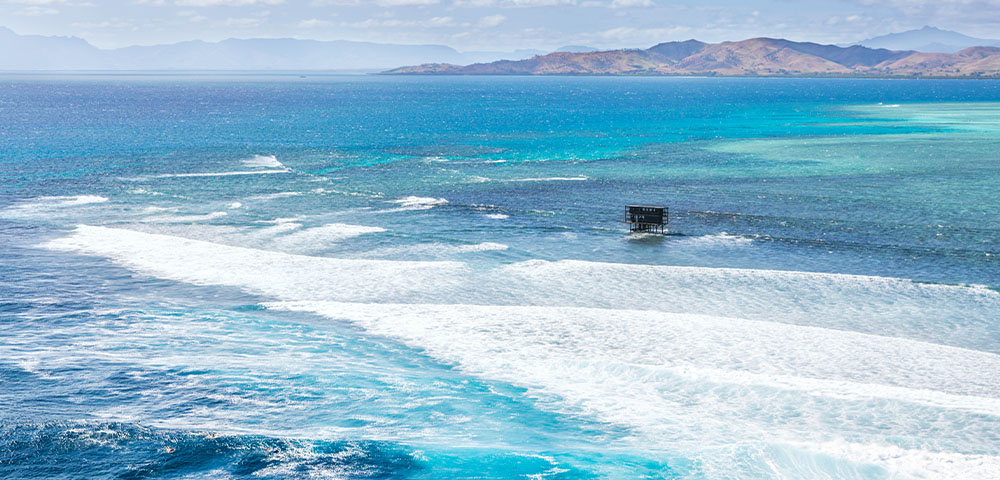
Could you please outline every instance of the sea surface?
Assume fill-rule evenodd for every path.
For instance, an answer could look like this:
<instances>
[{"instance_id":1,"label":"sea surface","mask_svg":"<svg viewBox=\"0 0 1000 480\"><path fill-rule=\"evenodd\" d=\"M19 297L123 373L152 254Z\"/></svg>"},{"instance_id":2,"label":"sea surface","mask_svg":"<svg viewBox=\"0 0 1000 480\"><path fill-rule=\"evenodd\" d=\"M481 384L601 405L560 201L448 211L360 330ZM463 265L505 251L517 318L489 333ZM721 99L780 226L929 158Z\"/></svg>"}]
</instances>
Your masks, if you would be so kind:
<instances>
[{"instance_id":1,"label":"sea surface","mask_svg":"<svg viewBox=\"0 0 1000 480\"><path fill-rule=\"evenodd\" d=\"M1000 80L413 77L285 75L94 75L0 75L0 478L341 479L995 479L1000 478ZM630 234L622 221L625 204L669 206L669 235Z\"/></svg>"}]
</instances>

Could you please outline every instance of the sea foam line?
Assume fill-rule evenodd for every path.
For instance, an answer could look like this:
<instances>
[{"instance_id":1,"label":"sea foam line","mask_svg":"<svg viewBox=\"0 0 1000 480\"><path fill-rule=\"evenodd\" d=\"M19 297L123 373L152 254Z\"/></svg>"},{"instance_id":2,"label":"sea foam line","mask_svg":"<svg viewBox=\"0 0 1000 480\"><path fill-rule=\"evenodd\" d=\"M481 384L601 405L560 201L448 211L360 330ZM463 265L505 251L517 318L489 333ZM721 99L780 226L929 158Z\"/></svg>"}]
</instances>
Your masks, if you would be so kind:
<instances>
[{"instance_id":1,"label":"sea foam line","mask_svg":"<svg viewBox=\"0 0 1000 480\"><path fill-rule=\"evenodd\" d=\"M48 196L38 197L12 205L4 209L0 210L0 217L15 218L21 218L59 214L60 212L78 207L106 203L110 200L106 197L95 195L77 195L73 196Z\"/></svg>"},{"instance_id":2,"label":"sea foam line","mask_svg":"<svg viewBox=\"0 0 1000 480\"><path fill-rule=\"evenodd\" d=\"M391 203L395 203L400 205L403 208L425 209L448 204L448 200L441 198L427 197L410 196L391 201Z\"/></svg>"},{"instance_id":3,"label":"sea foam line","mask_svg":"<svg viewBox=\"0 0 1000 480\"><path fill-rule=\"evenodd\" d=\"M13 208L59 208L98 203L104 203L110 200L105 197L97 195L77 195L75 196L49 196L37 197L21 203L16 204Z\"/></svg>"},{"instance_id":4,"label":"sea foam line","mask_svg":"<svg viewBox=\"0 0 1000 480\"><path fill-rule=\"evenodd\" d=\"M366 255L375 257L388 256L393 256L397 257L405 255L443 255L484 252L493 251L504 251L510 248L508 245L494 242L480 242L482 243L469 244L427 243L387 248L366 252Z\"/></svg>"},{"instance_id":5,"label":"sea foam line","mask_svg":"<svg viewBox=\"0 0 1000 480\"><path fill-rule=\"evenodd\" d=\"M253 155L255 156L242 160L241 164L249 168L271 168L267 170L234 171L218 172L205 172L166 174L148 176L143 178L185 178L235 176L288 173L292 170L283 165L274 155Z\"/></svg>"},{"instance_id":6,"label":"sea foam line","mask_svg":"<svg viewBox=\"0 0 1000 480\"><path fill-rule=\"evenodd\" d=\"M411 295L430 295L437 289L459 286L466 265L455 262L423 262L341 259L315 257L222 244L118 228L79 225L70 236L51 241L42 246L47 248L103 256L131 269L154 276L201 285L235 286L257 293L284 298L349 299L406 298Z\"/></svg>"},{"instance_id":7,"label":"sea foam line","mask_svg":"<svg viewBox=\"0 0 1000 480\"><path fill-rule=\"evenodd\" d=\"M401 206L395 208L379 210L371 213L391 213L407 211L428 210L438 206L448 205L448 199L430 197L409 196L390 201L390 203L394 203Z\"/></svg>"},{"instance_id":8,"label":"sea foam line","mask_svg":"<svg viewBox=\"0 0 1000 480\"><path fill-rule=\"evenodd\" d=\"M524 178L519 178L504 180L510 182L538 182L561 181L586 181L591 179L585 176L579 175L581 176L569 177L546 177Z\"/></svg>"},{"instance_id":9,"label":"sea foam line","mask_svg":"<svg viewBox=\"0 0 1000 480\"><path fill-rule=\"evenodd\" d=\"M215 172L189 173L152 175L144 178L176 178L199 177L211 177L236 176L270 174L278 174L291 172L289 169L275 169L271 170L241 171Z\"/></svg>"},{"instance_id":10,"label":"sea foam line","mask_svg":"<svg viewBox=\"0 0 1000 480\"><path fill-rule=\"evenodd\" d=\"M148 223L184 223L206 221L224 217L228 215L228 213L223 211L218 211L205 214L197 215L158 215L145 218L141 221Z\"/></svg>"}]
</instances>

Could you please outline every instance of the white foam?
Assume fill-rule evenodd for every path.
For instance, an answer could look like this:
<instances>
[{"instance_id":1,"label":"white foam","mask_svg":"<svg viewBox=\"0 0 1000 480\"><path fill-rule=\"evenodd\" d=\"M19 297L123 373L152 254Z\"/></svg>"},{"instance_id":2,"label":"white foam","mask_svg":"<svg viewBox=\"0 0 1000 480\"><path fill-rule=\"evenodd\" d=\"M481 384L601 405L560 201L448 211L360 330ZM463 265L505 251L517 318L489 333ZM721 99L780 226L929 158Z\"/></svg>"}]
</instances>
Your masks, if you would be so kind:
<instances>
[{"instance_id":1,"label":"white foam","mask_svg":"<svg viewBox=\"0 0 1000 480\"><path fill-rule=\"evenodd\" d=\"M104 203L110 201L106 197L95 195L78 195L76 196L50 196L38 197L28 201L17 204L16 207L25 208L61 208L98 203Z\"/></svg>"},{"instance_id":2,"label":"white foam","mask_svg":"<svg viewBox=\"0 0 1000 480\"><path fill-rule=\"evenodd\" d=\"M293 217L280 217L269 220L263 220L258 223L278 224L296 222L302 221L308 216L298 215Z\"/></svg>"},{"instance_id":3,"label":"white foam","mask_svg":"<svg viewBox=\"0 0 1000 480\"><path fill-rule=\"evenodd\" d=\"M253 157L242 160L243 165L252 168L261 168L284 169L288 169L273 155L254 155Z\"/></svg>"},{"instance_id":4,"label":"white foam","mask_svg":"<svg viewBox=\"0 0 1000 480\"><path fill-rule=\"evenodd\" d=\"M279 169L277 170L236 171L218 172L180 173L182 174L167 174L155 175L145 178L176 178L199 177L213 177L236 176L289 173L291 171L287 169Z\"/></svg>"},{"instance_id":5,"label":"white foam","mask_svg":"<svg viewBox=\"0 0 1000 480\"><path fill-rule=\"evenodd\" d=\"M659 233L639 232L631 232L624 237L630 240L656 240L658 241L663 239L663 235Z\"/></svg>"},{"instance_id":6,"label":"white foam","mask_svg":"<svg viewBox=\"0 0 1000 480\"><path fill-rule=\"evenodd\" d=\"M1000 456L971 453L967 454L926 450L909 449L882 443L871 443L863 444L838 441L797 445L802 448L861 463L882 465L901 478L916 479L928 478L944 480L965 480L972 479L983 480L1000 479Z\"/></svg>"},{"instance_id":7,"label":"white foam","mask_svg":"<svg viewBox=\"0 0 1000 480\"><path fill-rule=\"evenodd\" d=\"M276 199L281 198L304 195L304 192L290 191L286 192L280 192L268 194L257 195L249 197L248 200L254 200L267 201Z\"/></svg>"},{"instance_id":8,"label":"white foam","mask_svg":"<svg viewBox=\"0 0 1000 480\"><path fill-rule=\"evenodd\" d=\"M261 237L273 237L273 236L299 229L302 227L302 224L289 221L282 221L278 222L273 222L276 223L272 226L261 229L254 232L254 235Z\"/></svg>"},{"instance_id":9,"label":"white foam","mask_svg":"<svg viewBox=\"0 0 1000 480\"><path fill-rule=\"evenodd\" d=\"M149 223L186 223L208 221L223 217L228 215L228 213L223 211L218 211L205 214L195 215L159 215L145 218L143 221Z\"/></svg>"},{"instance_id":10,"label":"white foam","mask_svg":"<svg viewBox=\"0 0 1000 480\"><path fill-rule=\"evenodd\" d=\"M167 207L153 206L149 206L142 209L143 214L150 214L166 212L177 212L179 209L179 207Z\"/></svg>"},{"instance_id":11,"label":"white foam","mask_svg":"<svg viewBox=\"0 0 1000 480\"><path fill-rule=\"evenodd\" d=\"M427 210L440 206L448 204L448 200L441 198L427 197L410 196L390 201L390 203L401 205L397 208L385 209L372 212L375 213L390 213L406 211Z\"/></svg>"},{"instance_id":12,"label":"white foam","mask_svg":"<svg viewBox=\"0 0 1000 480\"><path fill-rule=\"evenodd\" d=\"M498 351L494 342L510 341L511 355L526 355L532 345L547 345L545 356L557 354L590 361L604 359L622 364L618 368L659 369L676 377L721 384L765 387L839 399L886 398L941 408L963 409L1000 418L1000 380L986 372L1000 372L1000 355L896 338L743 319L660 312L585 308L460 305L408 305L291 302L271 304L274 308L310 311L332 317L355 320L376 332L415 341L421 348L442 348L442 357L468 364L479 362L453 350L465 349ZM455 346L456 337L468 341L471 345ZM514 345L521 340L528 345Z\"/></svg>"},{"instance_id":13,"label":"white foam","mask_svg":"<svg viewBox=\"0 0 1000 480\"><path fill-rule=\"evenodd\" d=\"M721 233L681 238L681 243L697 247L731 247L746 246L753 243L752 239L746 237L727 234L725 231Z\"/></svg>"},{"instance_id":14,"label":"white foam","mask_svg":"<svg viewBox=\"0 0 1000 480\"><path fill-rule=\"evenodd\" d=\"M298 224L283 223L271 228L271 232L278 232L280 228L287 231L294 230L296 232L277 237L273 241L273 245L278 249L299 253L316 252L328 247L332 244L367 234L386 232L385 228L369 226L335 223L304 229L292 228Z\"/></svg>"},{"instance_id":15,"label":"white foam","mask_svg":"<svg viewBox=\"0 0 1000 480\"><path fill-rule=\"evenodd\" d=\"M381 193L363 192L347 191L334 189L327 189L326 191L330 193L347 196L367 198L374 199L379 199L384 197Z\"/></svg>"},{"instance_id":16,"label":"white foam","mask_svg":"<svg viewBox=\"0 0 1000 480\"><path fill-rule=\"evenodd\" d=\"M398 204L403 208L427 209L437 206L448 204L447 200L443 198L410 196L391 201L391 202Z\"/></svg>"},{"instance_id":17,"label":"white foam","mask_svg":"<svg viewBox=\"0 0 1000 480\"><path fill-rule=\"evenodd\" d=\"M505 219L509 218L509 216L505 214L495 213L491 213L489 214L485 214L485 217L493 219Z\"/></svg>"},{"instance_id":18,"label":"white foam","mask_svg":"<svg viewBox=\"0 0 1000 480\"><path fill-rule=\"evenodd\" d=\"M581 176L569 177L547 177L525 178L521 178L509 179L505 181L512 182L539 182L562 181L586 181L590 178L585 176L579 175Z\"/></svg>"},{"instance_id":19,"label":"white foam","mask_svg":"<svg viewBox=\"0 0 1000 480\"><path fill-rule=\"evenodd\" d=\"M106 197L95 195L77 195L75 196L43 196L15 204L0 211L0 216L11 218L28 218L33 217L59 215L66 211L79 207L105 203L110 200Z\"/></svg>"},{"instance_id":20,"label":"white foam","mask_svg":"<svg viewBox=\"0 0 1000 480\"><path fill-rule=\"evenodd\" d=\"M482 243L467 245L455 245L454 247L455 251L462 252L472 252L495 251L503 251L509 249L508 245L492 242L482 242Z\"/></svg>"},{"instance_id":21,"label":"white foam","mask_svg":"<svg viewBox=\"0 0 1000 480\"><path fill-rule=\"evenodd\" d=\"M96 203L103 203L108 201L108 198L96 195L77 195L79 196L63 197L41 197L37 200L46 202L53 201L52 205L61 207L74 206Z\"/></svg>"},{"instance_id":22,"label":"white foam","mask_svg":"<svg viewBox=\"0 0 1000 480\"><path fill-rule=\"evenodd\" d=\"M152 195L156 196L161 195L165 195L160 192L150 191L146 189L142 188L135 188L127 191L131 194L142 195Z\"/></svg>"},{"instance_id":23,"label":"white foam","mask_svg":"<svg viewBox=\"0 0 1000 480\"><path fill-rule=\"evenodd\" d=\"M198 214L195 219L183 221L148 221L141 219L136 223L126 225L128 229L146 233L213 242L226 245L242 246L253 242L253 233L248 233L245 228L235 226L212 223L211 219L207 219ZM258 242L262 244L266 242Z\"/></svg>"},{"instance_id":24,"label":"white foam","mask_svg":"<svg viewBox=\"0 0 1000 480\"><path fill-rule=\"evenodd\" d=\"M487 271L466 270L464 279L441 280L433 263L414 264L426 266L429 276L413 276L411 285L400 285L399 301L417 290L431 292L417 300L428 303L440 303L446 297L449 303L510 304L656 310L755 319L895 336L983 350L1000 353L995 338L995 317L1000 308L1000 293L986 288L922 284L900 279L817 273L687 267L614 264L579 261L535 261L518 262ZM205 242L195 249L213 257L217 270L185 265L189 248L184 239L166 236L151 236L127 230L81 226L69 236L51 244L127 262L136 257L161 261L155 271L180 273L201 270L220 284L233 285L226 266L252 274L259 262L242 250ZM376 232L377 227L333 225L311 233L333 241L354 235ZM298 257L263 251L260 258L287 259L289 268L280 275L290 287L300 275ZM379 263L385 272L373 270L350 281L363 283L377 279L399 262ZM336 289L325 300L361 301ZM273 235L300 228L287 226ZM335 268L328 273L333 277L340 272ZM479 285L491 285L489 290L480 289ZM293 295L285 299L305 299Z\"/></svg>"},{"instance_id":25,"label":"white foam","mask_svg":"<svg viewBox=\"0 0 1000 480\"><path fill-rule=\"evenodd\" d=\"M458 254L492 251L503 251L509 249L508 245L492 242L484 242L475 244L463 244L429 243L403 246L383 249L367 252L366 256L381 257L403 257L403 258L428 256L435 257L446 257L451 255Z\"/></svg>"},{"instance_id":26,"label":"white foam","mask_svg":"<svg viewBox=\"0 0 1000 480\"><path fill-rule=\"evenodd\" d=\"M80 225L69 236L49 242L45 247L108 257L117 263L145 274L200 285L240 286L250 292L283 298L335 300L342 299L417 298L433 294L439 289L459 286L467 270L462 263L450 262L416 262L338 259L306 256L218 244L204 241L116 228Z\"/></svg>"},{"instance_id":27,"label":"white foam","mask_svg":"<svg viewBox=\"0 0 1000 480\"><path fill-rule=\"evenodd\" d=\"M908 280L880 277L788 271L616 264L567 260L557 262L529 261L508 265L498 277L509 278L522 304L543 305L578 305L611 308L637 308L755 319L834 328L875 334L898 336L1000 353L995 334L994 320L1000 308L1000 293L981 286L963 287L916 283Z\"/></svg>"},{"instance_id":28,"label":"white foam","mask_svg":"<svg viewBox=\"0 0 1000 480\"><path fill-rule=\"evenodd\" d=\"M1000 356L996 355L995 324L1000 294L986 288L920 284L901 279L813 273L610 264L574 261L530 261L479 271L459 262L408 262L308 257L104 227L79 226L71 235L48 243L49 248L103 256L140 273L202 285L232 286L275 299L270 308L309 312L356 323L373 334L394 338L473 375L524 386L543 408L589 416L629 428L640 448L674 450L704 463L706 471L741 472L740 468L758 468L764 477L809 478L820 455L876 466L906 478L913 471L937 478L972 478L996 464L997 447L991 443L1000 429ZM827 448L830 441L863 446L899 442L900 451L868 454L863 447ZM746 462L746 451L762 452L750 467ZM802 453L789 453L780 446L795 445Z\"/></svg>"},{"instance_id":29,"label":"white foam","mask_svg":"<svg viewBox=\"0 0 1000 480\"><path fill-rule=\"evenodd\" d=\"M732 445L780 445L792 439L809 453L880 466L892 472L932 472L941 478L976 478L1000 462L996 455L970 455L963 452L979 450L1000 425L1000 356L921 342L818 328L727 318L643 311L539 307L507 307L464 305L401 305L316 302L281 302L268 304L269 308L317 313L333 319L354 321L370 332L395 338L472 374L527 387L534 397L566 413L583 413L636 430L642 447L691 449L690 455L701 456L700 451ZM846 451L817 446L833 436L875 443L885 438L936 439L919 447L874 454L859 447ZM708 455L705 462L728 468L735 459ZM802 477L794 465L775 468Z\"/></svg>"}]
</instances>

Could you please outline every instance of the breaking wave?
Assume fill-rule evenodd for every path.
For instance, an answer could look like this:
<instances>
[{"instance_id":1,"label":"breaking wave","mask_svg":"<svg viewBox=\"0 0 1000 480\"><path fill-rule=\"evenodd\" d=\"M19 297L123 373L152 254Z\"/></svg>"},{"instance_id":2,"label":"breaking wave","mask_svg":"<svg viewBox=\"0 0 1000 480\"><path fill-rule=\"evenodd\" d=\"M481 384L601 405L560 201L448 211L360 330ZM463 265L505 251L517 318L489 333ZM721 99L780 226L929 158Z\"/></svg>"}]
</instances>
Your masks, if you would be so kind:
<instances>
[{"instance_id":1,"label":"breaking wave","mask_svg":"<svg viewBox=\"0 0 1000 480\"><path fill-rule=\"evenodd\" d=\"M242 160L243 165L252 168L263 168L282 169L286 169L287 167L277 160L276 156L272 155L254 155L253 157Z\"/></svg>"}]
</instances>

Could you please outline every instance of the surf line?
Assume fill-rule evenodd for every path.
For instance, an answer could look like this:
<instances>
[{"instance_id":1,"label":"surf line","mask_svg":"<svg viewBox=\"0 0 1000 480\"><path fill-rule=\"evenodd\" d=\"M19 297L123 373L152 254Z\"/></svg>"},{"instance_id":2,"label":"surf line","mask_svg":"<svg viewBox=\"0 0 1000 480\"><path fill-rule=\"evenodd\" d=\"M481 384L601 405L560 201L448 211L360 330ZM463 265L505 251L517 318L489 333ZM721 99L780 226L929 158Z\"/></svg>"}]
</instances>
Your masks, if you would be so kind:
<instances>
[{"instance_id":1,"label":"surf line","mask_svg":"<svg viewBox=\"0 0 1000 480\"><path fill-rule=\"evenodd\" d=\"M175 178L198 177L238 176L245 175L272 174L289 173L291 169L283 169L262 170L254 171L242 171L220 172L191 173L169 174L155 175L145 178Z\"/></svg>"}]
</instances>

